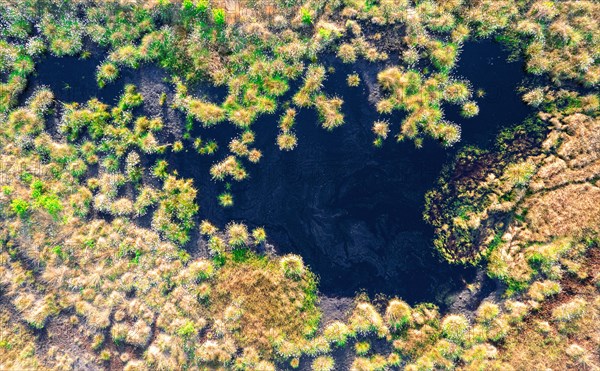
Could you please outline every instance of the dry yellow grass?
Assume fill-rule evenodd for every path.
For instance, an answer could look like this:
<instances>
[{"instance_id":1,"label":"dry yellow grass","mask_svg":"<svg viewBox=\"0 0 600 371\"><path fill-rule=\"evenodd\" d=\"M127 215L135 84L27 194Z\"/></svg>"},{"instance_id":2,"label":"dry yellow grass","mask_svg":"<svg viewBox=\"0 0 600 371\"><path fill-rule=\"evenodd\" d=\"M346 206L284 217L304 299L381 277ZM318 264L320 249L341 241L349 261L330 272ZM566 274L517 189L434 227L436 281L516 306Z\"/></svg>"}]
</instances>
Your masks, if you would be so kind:
<instances>
[{"instance_id":1,"label":"dry yellow grass","mask_svg":"<svg viewBox=\"0 0 600 371\"><path fill-rule=\"evenodd\" d=\"M575 182L589 181L600 175L600 119L591 117L578 113L564 118L560 121L553 121L559 125L559 130L550 134L545 146L550 147L559 146L555 153L550 155L542 161L542 165L532 183L532 187L536 190L547 188L552 188Z\"/></svg>"},{"instance_id":2,"label":"dry yellow grass","mask_svg":"<svg viewBox=\"0 0 600 371\"><path fill-rule=\"evenodd\" d=\"M221 319L234 329L234 335L244 347L253 346L265 355L271 352L273 342L284 336L287 341L298 342L315 330L319 319L319 314L311 304L315 299L313 275L305 269L303 276L293 279L286 278L283 271L276 262L263 258L252 257L246 262L241 263L230 262L220 270L214 284L211 310L215 318ZM233 318L228 318L234 310L235 306L240 312Z\"/></svg>"},{"instance_id":3,"label":"dry yellow grass","mask_svg":"<svg viewBox=\"0 0 600 371\"><path fill-rule=\"evenodd\" d=\"M560 370L564 369L595 370L600 369L600 355L598 351L600 344L600 297L592 279L582 281L569 277L561 283L567 288L563 294L559 294L556 298L546 303L539 312L532 316L517 330L513 330L502 349L500 354L501 358L517 370ZM574 297L586 302L583 316L564 323L553 320L552 315L556 308L569 302ZM585 264L589 275L597 272L600 262L600 252L596 248L591 250Z\"/></svg>"},{"instance_id":4,"label":"dry yellow grass","mask_svg":"<svg viewBox=\"0 0 600 371\"><path fill-rule=\"evenodd\" d=\"M588 183L582 184L570 184L555 190L546 192L538 196L527 199L522 206L528 210L526 220L530 233L528 237L528 241L545 242L557 237L570 236L579 236L590 229L597 230L600 223L600 188Z\"/></svg>"}]
</instances>

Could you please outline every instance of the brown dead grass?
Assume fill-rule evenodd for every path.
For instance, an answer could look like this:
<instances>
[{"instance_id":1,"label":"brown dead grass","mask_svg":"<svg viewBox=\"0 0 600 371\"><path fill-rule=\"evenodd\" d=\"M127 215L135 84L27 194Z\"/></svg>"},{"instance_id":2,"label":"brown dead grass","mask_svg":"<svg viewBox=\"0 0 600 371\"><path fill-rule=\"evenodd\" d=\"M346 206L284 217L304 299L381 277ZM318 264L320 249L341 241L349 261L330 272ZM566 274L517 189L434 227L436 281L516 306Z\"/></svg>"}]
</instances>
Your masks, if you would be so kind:
<instances>
[{"instance_id":1,"label":"brown dead grass","mask_svg":"<svg viewBox=\"0 0 600 371\"><path fill-rule=\"evenodd\" d=\"M300 341L309 332L310 328L307 324L315 323L315 319L319 318L318 310L313 306L306 303L310 301L310 291L314 284L314 277L307 271L299 281L285 277L277 262L263 258L253 258L248 261L240 263L229 262L220 270L215 283L211 309L216 318L223 317L228 307L236 304L242 311L239 322L230 326L238 326L234 334L242 346L255 346L259 351L268 353L272 351L271 341L282 336L293 342Z\"/></svg>"},{"instance_id":2,"label":"brown dead grass","mask_svg":"<svg viewBox=\"0 0 600 371\"><path fill-rule=\"evenodd\" d=\"M600 188L588 183L582 184L571 184L543 194L538 197L532 197L526 200L523 206L528 210L527 217L528 226L531 232L530 241L547 241L554 237L571 236L577 236L589 228L596 228L600 223Z\"/></svg>"},{"instance_id":3,"label":"brown dead grass","mask_svg":"<svg viewBox=\"0 0 600 371\"><path fill-rule=\"evenodd\" d=\"M595 119L582 114L574 114L563 119L564 131L555 132L550 140L555 143L548 143L548 145L556 144L560 145L555 154L548 156L544 161L532 183L536 189L542 189L555 188L569 183L589 181L600 176L600 119Z\"/></svg>"},{"instance_id":4,"label":"brown dead grass","mask_svg":"<svg viewBox=\"0 0 600 371\"><path fill-rule=\"evenodd\" d=\"M0 370L20 370L31 369L44 370L48 369L38 358L35 354L35 336L33 332L24 325L16 320L10 310L6 309L4 303L0 309Z\"/></svg>"},{"instance_id":5,"label":"brown dead grass","mask_svg":"<svg viewBox=\"0 0 600 371\"><path fill-rule=\"evenodd\" d=\"M561 281L563 291L555 298L545 303L537 313L526 320L520 328L514 330L512 336L509 336L501 351L501 358L518 370L562 370L566 369L597 370L600 365L600 303L598 290L594 285L592 277L600 270L600 249L596 247L589 250L585 265L589 278L582 281L570 276ZM584 298L588 303L585 316L569 325L576 331L560 331L556 323L552 321L552 312L554 308L573 299L575 297ZM589 357L585 364L574 359L566 354L566 349L573 344L577 344L587 350ZM539 323L544 321L550 323L550 330L547 334L539 330Z\"/></svg>"}]
</instances>

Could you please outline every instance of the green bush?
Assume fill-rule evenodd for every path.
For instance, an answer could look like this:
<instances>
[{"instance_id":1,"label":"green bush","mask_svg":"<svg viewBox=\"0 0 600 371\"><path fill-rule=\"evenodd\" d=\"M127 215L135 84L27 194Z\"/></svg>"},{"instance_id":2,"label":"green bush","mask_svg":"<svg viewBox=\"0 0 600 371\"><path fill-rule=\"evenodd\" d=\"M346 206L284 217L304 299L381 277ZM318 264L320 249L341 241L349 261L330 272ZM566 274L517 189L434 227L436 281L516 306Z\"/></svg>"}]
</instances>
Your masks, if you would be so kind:
<instances>
[{"instance_id":1,"label":"green bush","mask_svg":"<svg viewBox=\"0 0 600 371\"><path fill-rule=\"evenodd\" d=\"M125 90L123 95L122 95L118 105L120 109L126 110L140 106L143 102L143 98L141 94L136 91L136 86L130 84L125 86Z\"/></svg>"},{"instance_id":2,"label":"green bush","mask_svg":"<svg viewBox=\"0 0 600 371\"><path fill-rule=\"evenodd\" d=\"M218 26L224 26L226 22L226 17L225 10L221 8L215 8L217 9L213 9L213 22Z\"/></svg>"},{"instance_id":3,"label":"green bush","mask_svg":"<svg viewBox=\"0 0 600 371\"><path fill-rule=\"evenodd\" d=\"M302 8L301 11L301 20L303 24L308 25L312 25L313 21L312 15L310 10L306 8Z\"/></svg>"},{"instance_id":4,"label":"green bush","mask_svg":"<svg viewBox=\"0 0 600 371\"><path fill-rule=\"evenodd\" d=\"M233 206L234 201L233 200L233 195L229 192L225 192L221 194L218 197L219 204L223 207L229 207Z\"/></svg>"},{"instance_id":5,"label":"green bush","mask_svg":"<svg viewBox=\"0 0 600 371\"><path fill-rule=\"evenodd\" d=\"M26 216L28 212L30 207L28 202L22 199L18 198L12 200L11 205L11 209L15 214L21 218L23 218Z\"/></svg>"}]
</instances>

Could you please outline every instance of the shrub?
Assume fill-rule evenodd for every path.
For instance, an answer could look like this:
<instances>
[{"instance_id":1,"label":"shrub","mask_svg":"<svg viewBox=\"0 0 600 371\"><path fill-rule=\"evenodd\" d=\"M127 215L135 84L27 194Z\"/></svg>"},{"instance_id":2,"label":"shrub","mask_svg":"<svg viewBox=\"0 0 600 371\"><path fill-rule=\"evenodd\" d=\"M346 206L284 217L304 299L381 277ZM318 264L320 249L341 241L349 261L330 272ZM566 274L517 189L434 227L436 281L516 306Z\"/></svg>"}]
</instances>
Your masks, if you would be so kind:
<instances>
[{"instance_id":1,"label":"shrub","mask_svg":"<svg viewBox=\"0 0 600 371\"><path fill-rule=\"evenodd\" d=\"M462 315L455 314L457 315L447 315L442 321L441 326L444 337L455 342L459 343L465 340L466 335L470 325L468 320Z\"/></svg>"},{"instance_id":2,"label":"shrub","mask_svg":"<svg viewBox=\"0 0 600 371\"><path fill-rule=\"evenodd\" d=\"M238 156L246 156L249 154L249 150L247 145L238 139L234 139L229 143L229 148L231 152Z\"/></svg>"},{"instance_id":3,"label":"shrub","mask_svg":"<svg viewBox=\"0 0 600 371\"><path fill-rule=\"evenodd\" d=\"M526 254L528 263L534 268L546 273L550 272L554 264L559 261L560 258L573 247L573 241L569 238L561 238L546 244L532 245L527 249Z\"/></svg>"},{"instance_id":4,"label":"shrub","mask_svg":"<svg viewBox=\"0 0 600 371\"><path fill-rule=\"evenodd\" d=\"M232 194L228 192L223 192L225 193L221 193L218 197L219 204L223 207L229 207L233 206L234 203L233 196Z\"/></svg>"},{"instance_id":5,"label":"shrub","mask_svg":"<svg viewBox=\"0 0 600 371\"><path fill-rule=\"evenodd\" d=\"M259 244L265 241L267 237L265 229L261 227L257 227L259 228L255 228L252 232L252 235L254 239L255 243Z\"/></svg>"},{"instance_id":6,"label":"shrub","mask_svg":"<svg viewBox=\"0 0 600 371\"><path fill-rule=\"evenodd\" d=\"M536 169L536 167L534 163L530 161L522 161L524 162L515 163L508 165L504 171L502 179L505 180L510 187L519 186L525 186L529 181L534 174Z\"/></svg>"},{"instance_id":7,"label":"shrub","mask_svg":"<svg viewBox=\"0 0 600 371\"><path fill-rule=\"evenodd\" d=\"M142 170L140 166L140 157L137 152L131 151L127 156L125 160L125 172L127 176L132 182L136 182L141 179L142 175Z\"/></svg>"},{"instance_id":8,"label":"shrub","mask_svg":"<svg viewBox=\"0 0 600 371\"><path fill-rule=\"evenodd\" d=\"M301 9L301 22L304 24L309 26L312 25L313 21L312 15L310 10L308 8L304 7L302 8Z\"/></svg>"},{"instance_id":9,"label":"shrub","mask_svg":"<svg viewBox=\"0 0 600 371\"><path fill-rule=\"evenodd\" d=\"M338 346L342 347L346 344L348 336L351 334L349 329L345 323L338 321L334 321L325 327L323 331L323 335L328 342L333 343Z\"/></svg>"},{"instance_id":10,"label":"shrub","mask_svg":"<svg viewBox=\"0 0 600 371\"><path fill-rule=\"evenodd\" d=\"M222 108L217 105L196 99L190 99L187 105L187 109L188 113L192 115L196 119L200 121L203 125L207 126L211 126L218 123L223 121L226 117L226 111Z\"/></svg>"},{"instance_id":11,"label":"shrub","mask_svg":"<svg viewBox=\"0 0 600 371\"><path fill-rule=\"evenodd\" d=\"M281 117L279 123L279 127L283 132L287 132L292 128L295 123L296 110L293 109L289 107Z\"/></svg>"},{"instance_id":12,"label":"shrub","mask_svg":"<svg viewBox=\"0 0 600 371\"><path fill-rule=\"evenodd\" d=\"M142 216L146 214L149 207L155 204L158 200L158 196L157 192L154 188L148 187L143 187L140 191L134 205L135 212L137 216Z\"/></svg>"},{"instance_id":13,"label":"shrub","mask_svg":"<svg viewBox=\"0 0 600 371\"><path fill-rule=\"evenodd\" d=\"M211 166L210 172L213 179L218 180L223 180L227 176L231 176L234 180L240 181L246 178L247 174L241 163L240 163L236 157L232 156L229 156L222 161Z\"/></svg>"},{"instance_id":14,"label":"shrub","mask_svg":"<svg viewBox=\"0 0 600 371\"><path fill-rule=\"evenodd\" d=\"M20 108L15 110L11 112L8 118L8 124L11 130L16 135L34 135L39 133L43 130L44 124L43 120L37 115L29 109Z\"/></svg>"},{"instance_id":15,"label":"shrub","mask_svg":"<svg viewBox=\"0 0 600 371\"><path fill-rule=\"evenodd\" d=\"M456 62L458 52L456 44L444 44L437 42L438 43L433 43L433 47L430 51L430 58L435 67L439 70L443 71L447 71L453 68Z\"/></svg>"},{"instance_id":16,"label":"shrub","mask_svg":"<svg viewBox=\"0 0 600 371\"><path fill-rule=\"evenodd\" d=\"M353 63L356 61L357 57L355 47L351 44L347 43L343 43L338 49L337 56L345 63Z\"/></svg>"},{"instance_id":17,"label":"shrub","mask_svg":"<svg viewBox=\"0 0 600 371\"><path fill-rule=\"evenodd\" d=\"M188 231L193 227L192 218L198 210L195 200L197 192L193 186L191 179L184 180L175 178L174 176L169 176L164 180L163 189L159 199L159 206L153 216L152 223L153 228L161 232L170 240L182 244L189 240Z\"/></svg>"},{"instance_id":18,"label":"shrub","mask_svg":"<svg viewBox=\"0 0 600 371\"><path fill-rule=\"evenodd\" d=\"M484 301L479 307L476 314L477 316L477 322L488 323L498 316L500 312L498 305L488 301Z\"/></svg>"},{"instance_id":19,"label":"shrub","mask_svg":"<svg viewBox=\"0 0 600 371\"><path fill-rule=\"evenodd\" d=\"M461 357L462 360L467 363L471 363L478 360L492 359L497 357L498 351L495 347L489 344L477 344L465 351L465 352Z\"/></svg>"},{"instance_id":20,"label":"shrub","mask_svg":"<svg viewBox=\"0 0 600 371\"><path fill-rule=\"evenodd\" d=\"M446 86L444 90L444 97L448 102L455 103L463 103L471 96L471 92L469 88L465 83L461 82L455 82Z\"/></svg>"},{"instance_id":21,"label":"shrub","mask_svg":"<svg viewBox=\"0 0 600 371\"><path fill-rule=\"evenodd\" d=\"M152 170L152 174L156 177L160 179L164 179L168 177L169 176L168 169L168 162L165 160L158 160Z\"/></svg>"},{"instance_id":22,"label":"shrub","mask_svg":"<svg viewBox=\"0 0 600 371\"><path fill-rule=\"evenodd\" d=\"M45 88L41 88L35 92L33 96L27 102L29 107L32 112L39 116L41 116L47 113L54 100L54 94L49 89Z\"/></svg>"},{"instance_id":23,"label":"shrub","mask_svg":"<svg viewBox=\"0 0 600 371\"><path fill-rule=\"evenodd\" d=\"M226 228L226 232L228 237L228 243L233 247L243 247L248 245L249 241L249 234L246 225L240 223L236 223L232 222L233 223L228 224Z\"/></svg>"},{"instance_id":24,"label":"shrub","mask_svg":"<svg viewBox=\"0 0 600 371\"><path fill-rule=\"evenodd\" d=\"M390 353L387 359L387 363L391 366L395 367L399 367L402 363L402 358L397 353L391 352L393 353Z\"/></svg>"},{"instance_id":25,"label":"shrub","mask_svg":"<svg viewBox=\"0 0 600 371\"><path fill-rule=\"evenodd\" d=\"M249 161L253 163L258 163L260 160L262 156L262 154L260 150L256 149L251 149L253 150L250 150L247 156Z\"/></svg>"},{"instance_id":26,"label":"shrub","mask_svg":"<svg viewBox=\"0 0 600 371\"><path fill-rule=\"evenodd\" d=\"M519 301L507 300L503 305L510 314L510 318L511 322L516 323L521 322L529 312L530 309L528 305Z\"/></svg>"},{"instance_id":27,"label":"shrub","mask_svg":"<svg viewBox=\"0 0 600 371\"><path fill-rule=\"evenodd\" d=\"M103 87L108 83L115 81L118 77L119 73L118 67L114 63L106 62L98 67L97 75L96 76L98 85L101 89Z\"/></svg>"},{"instance_id":28,"label":"shrub","mask_svg":"<svg viewBox=\"0 0 600 371\"><path fill-rule=\"evenodd\" d=\"M297 255L290 255L283 256L280 260L280 265L281 269L286 277L294 279L299 279L304 275L305 269L303 261L301 257Z\"/></svg>"},{"instance_id":29,"label":"shrub","mask_svg":"<svg viewBox=\"0 0 600 371\"><path fill-rule=\"evenodd\" d=\"M295 357L291 359L289 363L290 367L294 369L298 368L300 364L300 359L297 357Z\"/></svg>"},{"instance_id":30,"label":"shrub","mask_svg":"<svg viewBox=\"0 0 600 371\"><path fill-rule=\"evenodd\" d=\"M253 143L255 139L254 133L250 130L246 130L241 136L241 140L243 143L248 145Z\"/></svg>"},{"instance_id":31,"label":"shrub","mask_svg":"<svg viewBox=\"0 0 600 371\"><path fill-rule=\"evenodd\" d=\"M155 132L161 130L163 127L163 122L159 117L150 119L144 116L143 116L136 119L134 127L134 132L139 135L149 132Z\"/></svg>"},{"instance_id":32,"label":"shrub","mask_svg":"<svg viewBox=\"0 0 600 371\"><path fill-rule=\"evenodd\" d=\"M312 370L315 371L330 371L334 370L335 366L335 363L333 358L329 356L321 356L314 359L314 360L312 364Z\"/></svg>"},{"instance_id":33,"label":"shrub","mask_svg":"<svg viewBox=\"0 0 600 371\"><path fill-rule=\"evenodd\" d=\"M294 104L300 107L308 107L312 105L313 103L312 98L310 94L305 88L301 89L293 96L293 100Z\"/></svg>"},{"instance_id":34,"label":"shrub","mask_svg":"<svg viewBox=\"0 0 600 371\"><path fill-rule=\"evenodd\" d=\"M59 56L74 55L81 51L82 46L83 26L79 20L71 14L66 13L61 16L59 20L49 15L45 16L41 23L41 30L44 36L47 38L50 45L49 48L53 55Z\"/></svg>"},{"instance_id":35,"label":"shrub","mask_svg":"<svg viewBox=\"0 0 600 371\"><path fill-rule=\"evenodd\" d=\"M203 220L200 224L200 233L204 235L208 235L211 236L218 232L218 228L216 227L207 220Z\"/></svg>"},{"instance_id":36,"label":"shrub","mask_svg":"<svg viewBox=\"0 0 600 371\"><path fill-rule=\"evenodd\" d=\"M547 297L552 296L558 294L561 290L560 283L553 281L546 280L544 281L537 281L532 284L529 289L528 294L532 299L540 302L544 301Z\"/></svg>"},{"instance_id":37,"label":"shrub","mask_svg":"<svg viewBox=\"0 0 600 371\"><path fill-rule=\"evenodd\" d=\"M151 334L152 330L143 320L138 320L130 327L128 331L125 339L126 343L142 348L146 347L150 339Z\"/></svg>"},{"instance_id":38,"label":"shrub","mask_svg":"<svg viewBox=\"0 0 600 371\"><path fill-rule=\"evenodd\" d=\"M311 64L307 69L304 79L304 84L301 90L309 93L314 93L318 91L322 88L326 73L325 68L321 65Z\"/></svg>"},{"instance_id":39,"label":"shrub","mask_svg":"<svg viewBox=\"0 0 600 371\"><path fill-rule=\"evenodd\" d=\"M118 48L111 53L108 58L110 61L118 65L123 65L132 68L137 68L142 57L138 50L135 46L131 45L126 45Z\"/></svg>"},{"instance_id":40,"label":"shrub","mask_svg":"<svg viewBox=\"0 0 600 371\"><path fill-rule=\"evenodd\" d=\"M461 136L461 130L460 126L449 122L443 121L438 123L430 125L429 130L432 137L439 140L444 146L449 147L453 145L459 141Z\"/></svg>"},{"instance_id":41,"label":"shrub","mask_svg":"<svg viewBox=\"0 0 600 371\"><path fill-rule=\"evenodd\" d=\"M357 355L366 355L369 351L371 347L369 342L367 341L360 341L362 342L357 342L355 345L355 350Z\"/></svg>"},{"instance_id":42,"label":"shrub","mask_svg":"<svg viewBox=\"0 0 600 371\"><path fill-rule=\"evenodd\" d=\"M110 213L116 216L123 216L130 215L133 213L134 209L133 203L127 198L120 198L112 203Z\"/></svg>"},{"instance_id":43,"label":"shrub","mask_svg":"<svg viewBox=\"0 0 600 371\"><path fill-rule=\"evenodd\" d=\"M182 142L180 141L175 141L172 146L172 151L175 152L179 152L183 150L184 148L184 146Z\"/></svg>"},{"instance_id":44,"label":"shrub","mask_svg":"<svg viewBox=\"0 0 600 371\"><path fill-rule=\"evenodd\" d=\"M210 155L215 153L218 149L218 145L216 141L212 140L209 141L205 144L203 146L199 137L195 142L194 145L197 150L198 153L202 155Z\"/></svg>"},{"instance_id":45,"label":"shrub","mask_svg":"<svg viewBox=\"0 0 600 371\"><path fill-rule=\"evenodd\" d=\"M574 299L566 303L560 305L553 309L552 314L553 320L561 322L569 322L577 319L582 317L586 311L587 303L585 299L581 298L574 298Z\"/></svg>"},{"instance_id":46,"label":"shrub","mask_svg":"<svg viewBox=\"0 0 600 371\"><path fill-rule=\"evenodd\" d=\"M497 318L493 319L489 326L488 334L488 338L493 341L497 342L505 338L511 328L508 320L508 316L504 315Z\"/></svg>"},{"instance_id":47,"label":"shrub","mask_svg":"<svg viewBox=\"0 0 600 371\"><path fill-rule=\"evenodd\" d=\"M136 86L131 84L127 84L125 88L124 92L119 101L118 105L122 110L126 110L140 106L143 102L143 98L141 94L137 92Z\"/></svg>"},{"instance_id":48,"label":"shrub","mask_svg":"<svg viewBox=\"0 0 600 371\"><path fill-rule=\"evenodd\" d=\"M386 310L385 317L387 322L390 327L397 331L402 329L411 324L411 309L409 305L403 301L398 299L394 299L389 302Z\"/></svg>"},{"instance_id":49,"label":"shrub","mask_svg":"<svg viewBox=\"0 0 600 371\"><path fill-rule=\"evenodd\" d=\"M110 331L113 342L118 343L116 344L123 342L127 336L128 328L129 327L125 324L121 323L117 323L112 326Z\"/></svg>"},{"instance_id":50,"label":"shrub","mask_svg":"<svg viewBox=\"0 0 600 371\"><path fill-rule=\"evenodd\" d=\"M278 135L277 140L277 144L280 150L283 150L288 151L292 150L296 147L297 143L297 138L295 134L291 132L283 132Z\"/></svg>"},{"instance_id":51,"label":"shrub","mask_svg":"<svg viewBox=\"0 0 600 371\"><path fill-rule=\"evenodd\" d=\"M213 277L215 273L215 269L213 263L207 260L196 260L188 265L188 270L197 280L201 281L209 279Z\"/></svg>"},{"instance_id":52,"label":"shrub","mask_svg":"<svg viewBox=\"0 0 600 371\"><path fill-rule=\"evenodd\" d=\"M544 89L540 88L536 88L526 92L523 96L523 101L529 105L535 107L537 107L541 105L544 101L545 94Z\"/></svg>"},{"instance_id":53,"label":"shrub","mask_svg":"<svg viewBox=\"0 0 600 371\"><path fill-rule=\"evenodd\" d=\"M344 115L340 112L343 101L342 99L336 97L334 98L328 98L323 95L318 95L315 100L315 105L320 115L322 123L323 128L330 130L343 124L344 122Z\"/></svg>"},{"instance_id":54,"label":"shrub","mask_svg":"<svg viewBox=\"0 0 600 371\"><path fill-rule=\"evenodd\" d=\"M218 26L224 26L226 22L226 17L225 10L221 8L215 8L217 9L213 9L212 13L213 17L213 22Z\"/></svg>"},{"instance_id":55,"label":"shrub","mask_svg":"<svg viewBox=\"0 0 600 371\"><path fill-rule=\"evenodd\" d=\"M361 80L358 74L354 73L355 74L351 74L347 75L347 85L350 87L358 87L360 84Z\"/></svg>"},{"instance_id":56,"label":"shrub","mask_svg":"<svg viewBox=\"0 0 600 371\"><path fill-rule=\"evenodd\" d=\"M359 302L356 306L349 320L351 331L362 334L367 334L373 331L379 331L383 330L383 320L381 316L377 311L373 305L367 302Z\"/></svg>"},{"instance_id":57,"label":"shrub","mask_svg":"<svg viewBox=\"0 0 600 371\"><path fill-rule=\"evenodd\" d=\"M389 123L386 121L381 121L381 120L373 123L373 125L372 130L374 134L383 139L387 139L390 130L389 127Z\"/></svg>"},{"instance_id":58,"label":"shrub","mask_svg":"<svg viewBox=\"0 0 600 371\"><path fill-rule=\"evenodd\" d=\"M18 217L23 218L26 216L29 210L29 203L26 201L22 199L18 198L11 200L11 209Z\"/></svg>"},{"instance_id":59,"label":"shrub","mask_svg":"<svg viewBox=\"0 0 600 371\"><path fill-rule=\"evenodd\" d=\"M193 321L188 320L181 326L177 329L177 334L182 337L190 337L194 336L197 332L196 326L195 325Z\"/></svg>"},{"instance_id":60,"label":"shrub","mask_svg":"<svg viewBox=\"0 0 600 371\"><path fill-rule=\"evenodd\" d=\"M586 369L593 369L597 368L593 360L593 356L588 350L577 344L573 343L566 348L565 353L577 364L577 368Z\"/></svg>"},{"instance_id":61,"label":"shrub","mask_svg":"<svg viewBox=\"0 0 600 371\"><path fill-rule=\"evenodd\" d=\"M209 238L208 245L209 251L213 254L217 255L222 254L225 250L227 246L224 240L221 238L215 235L216 236L212 236Z\"/></svg>"},{"instance_id":62,"label":"shrub","mask_svg":"<svg viewBox=\"0 0 600 371\"><path fill-rule=\"evenodd\" d=\"M409 81L408 81L407 77L400 68L396 67L391 67L378 73L377 78L380 85L386 90L393 91L399 88L403 88L407 87Z\"/></svg>"},{"instance_id":63,"label":"shrub","mask_svg":"<svg viewBox=\"0 0 600 371\"><path fill-rule=\"evenodd\" d=\"M409 47L409 48L404 49L401 55L402 60L407 64L410 65L414 65L418 62L420 58L420 54L418 50L413 47Z\"/></svg>"},{"instance_id":64,"label":"shrub","mask_svg":"<svg viewBox=\"0 0 600 371\"><path fill-rule=\"evenodd\" d=\"M57 309L55 304L50 300L40 300L34 303L32 307L24 316L25 321L33 328L40 329L44 328L50 316L57 313Z\"/></svg>"},{"instance_id":65,"label":"shrub","mask_svg":"<svg viewBox=\"0 0 600 371\"><path fill-rule=\"evenodd\" d=\"M471 118L477 116L479 113L479 109L478 105L474 102L467 102L462 105L461 114L463 117L467 118Z\"/></svg>"},{"instance_id":66,"label":"shrub","mask_svg":"<svg viewBox=\"0 0 600 371\"><path fill-rule=\"evenodd\" d=\"M79 159L78 159L74 161L68 166L68 171L76 178L83 176L86 172L88 168L86 164L83 160Z\"/></svg>"}]
</instances>

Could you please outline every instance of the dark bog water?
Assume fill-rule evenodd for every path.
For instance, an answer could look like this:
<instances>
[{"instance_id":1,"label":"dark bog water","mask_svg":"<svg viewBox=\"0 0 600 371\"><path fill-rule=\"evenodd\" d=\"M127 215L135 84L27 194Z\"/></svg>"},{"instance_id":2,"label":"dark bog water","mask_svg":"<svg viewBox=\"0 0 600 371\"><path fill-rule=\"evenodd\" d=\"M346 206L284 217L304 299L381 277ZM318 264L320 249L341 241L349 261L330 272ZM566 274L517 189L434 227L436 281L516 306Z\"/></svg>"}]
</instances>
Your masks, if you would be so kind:
<instances>
[{"instance_id":1,"label":"dark bog water","mask_svg":"<svg viewBox=\"0 0 600 371\"><path fill-rule=\"evenodd\" d=\"M345 125L329 133L318 126L316 113L311 110L299 110L296 127L299 145L293 152L280 152L276 145L277 116L264 116L252 125L257 137L256 146L264 152L260 164L245 163L251 178L231 185L236 205L227 210L217 204L217 195L224 190L224 184L210 181L209 166L225 156L227 144L237 133L231 125L223 124L211 129L196 128L193 133L205 139L217 139L221 148L213 157L202 157L191 150L171 155L171 161L181 176L193 178L199 191L200 219L208 219L223 227L230 219L243 221L251 227L264 226L271 241L281 253L297 252L320 278L320 290L327 295L351 295L362 289L372 293L399 295L410 302L429 301L441 304L448 293L463 286L463 280L473 278L474 270L446 264L437 255L431 243L433 230L422 221L424 193L432 187L442 167L457 149L445 149L435 142L426 142L423 149L415 149L412 143L397 143L390 137L380 149L372 146L371 124L378 118L368 99L369 93L364 83L361 88L346 88L345 77L354 70L348 66L335 64L336 72L327 79L326 91L344 98ZM469 43L463 50L456 74L473 82L475 89L482 88L488 93L478 101L481 109L478 117L467 120L460 118L457 110L446 106L447 118L462 125L463 144L485 145L494 138L499 128L522 121L529 112L516 95L515 89L524 76L520 63L506 63L506 54L497 43ZM157 105L159 93L170 88L163 81L164 73L155 67L144 67L136 71L126 71L117 84L98 91L93 76L98 60L85 61L50 58L38 66L38 74L32 85L48 84L62 101L84 101L95 95L107 103L113 102L126 82L138 84L147 102L144 114L164 114L173 135L177 136L183 123L181 115ZM390 117L393 132L397 131L402 115ZM373 79L376 71L360 70L364 80ZM209 92L213 100L217 92Z\"/></svg>"}]
</instances>

